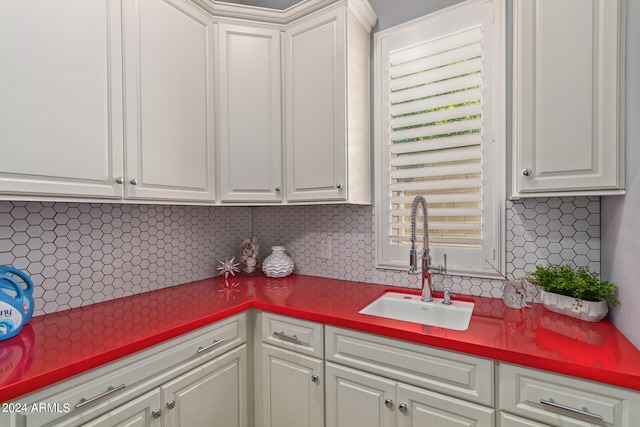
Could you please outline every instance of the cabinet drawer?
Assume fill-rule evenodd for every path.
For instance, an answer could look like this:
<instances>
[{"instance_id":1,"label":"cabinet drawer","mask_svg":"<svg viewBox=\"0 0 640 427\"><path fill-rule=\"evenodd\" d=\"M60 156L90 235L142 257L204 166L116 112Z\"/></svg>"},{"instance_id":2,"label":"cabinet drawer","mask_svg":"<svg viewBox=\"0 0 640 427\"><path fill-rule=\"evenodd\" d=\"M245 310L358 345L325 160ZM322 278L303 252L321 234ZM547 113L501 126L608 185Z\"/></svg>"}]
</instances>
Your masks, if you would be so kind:
<instances>
[{"instance_id":1,"label":"cabinet drawer","mask_svg":"<svg viewBox=\"0 0 640 427\"><path fill-rule=\"evenodd\" d=\"M335 362L397 380L423 388L493 407L493 361L398 340L327 326L326 331L326 359Z\"/></svg>"},{"instance_id":2,"label":"cabinet drawer","mask_svg":"<svg viewBox=\"0 0 640 427\"><path fill-rule=\"evenodd\" d=\"M551 427L547 424L544 424L504 412L500 412L500 419L499 426L502 427Z\"/></svg>"},{"instance_id":3,"label":"cabinet drawer","mask_svg":"<svg viewBox=\"0 0 640 427\"><path fill-rule=\"evenodd\" d=\"M266 312L259 312L260 320L262 341L277 347L286 348L301 353L313 356L319 358L323 358L323 325L318 323L312 322Z\"/></svg>"},{"instance_id":4,"label":"cabinet drawer","mask_svg":"<svg viewBox=\"0 0 640 427\"><path fill-rule=\"evenodd\" d=\"M244 313L197 330L87 372L15 400L29 408L34 404L45 403L56 410L28 412L15 415L14 425L34 426L41 427L65 417L76 417L84 411L95 417L131 399L131 389L139 390L140 394L202 363L246 342L246 317Z\"/></svg>"},{"instance_id":5,"label":"cabinet drawer","mask_svg":"<svg viewBox=\"0 0 640 427\"><path fill-rule=\"evenodd\" d=\"M508 364L500 364L500 391L499 404L501 410L555 426L583 426L587 425L608 426L632 426L640 420L640 393L620 388Z\"/></svg>"}]
</instances>

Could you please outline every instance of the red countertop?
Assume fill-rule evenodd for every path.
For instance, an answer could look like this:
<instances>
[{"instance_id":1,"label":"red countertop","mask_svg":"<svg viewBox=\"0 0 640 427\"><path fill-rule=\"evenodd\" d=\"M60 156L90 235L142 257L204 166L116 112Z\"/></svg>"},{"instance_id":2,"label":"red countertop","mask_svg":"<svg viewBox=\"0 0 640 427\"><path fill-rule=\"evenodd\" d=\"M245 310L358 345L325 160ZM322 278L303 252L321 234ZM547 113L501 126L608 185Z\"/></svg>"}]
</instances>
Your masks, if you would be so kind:
<instances>
[{"instance_id":1,"label":"red countertop","mask_svg":"<svg viewBox=\"0 0 640 427\"><path fill-rule=\"evenodd\" d=\"M500 299L473 297L475 305L469 328L463 332L358 314L359 310L388 290L412 293L408 289L315 277L296 275L274 280L263 276L247 277L214 278L32 318L17 337L0 342L0 402L7 401L240 312L253 308L361 331L550 371L640 391L640 352L607 319L594 324L547 311L540 305L519 310L507 308Z\"/></svg>"}]
</instances>

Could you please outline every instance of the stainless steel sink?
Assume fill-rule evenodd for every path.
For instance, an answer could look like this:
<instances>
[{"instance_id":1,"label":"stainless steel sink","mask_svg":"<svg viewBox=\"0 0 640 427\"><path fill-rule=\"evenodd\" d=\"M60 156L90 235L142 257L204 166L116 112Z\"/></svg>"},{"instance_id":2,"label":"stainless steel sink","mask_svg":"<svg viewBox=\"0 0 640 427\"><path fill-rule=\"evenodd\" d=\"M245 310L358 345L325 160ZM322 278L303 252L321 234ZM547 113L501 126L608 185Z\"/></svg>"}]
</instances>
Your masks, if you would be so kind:
<instances>
[{"instance_id":1,"label":"stainless steel sink","mask_svg":"<svg viewBox=\"0 0 640 427\"><path fill-rule=\"evenodd\" d=\"M358 313L433 326L462 331L468 328L475 303L465 301L453 300L451 305L442 304L443 299L435 298L430 302L423 302L420 296L394 292L387 292L360 311Z\"/></svg>"}]
</instances>

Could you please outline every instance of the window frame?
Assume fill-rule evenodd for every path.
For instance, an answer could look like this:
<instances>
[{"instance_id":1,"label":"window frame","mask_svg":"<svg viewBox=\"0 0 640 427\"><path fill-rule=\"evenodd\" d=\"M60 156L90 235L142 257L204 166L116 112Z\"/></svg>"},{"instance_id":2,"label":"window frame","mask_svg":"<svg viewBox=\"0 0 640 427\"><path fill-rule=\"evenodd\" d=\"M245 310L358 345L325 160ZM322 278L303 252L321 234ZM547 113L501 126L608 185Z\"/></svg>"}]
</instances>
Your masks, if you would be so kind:
<instances>
[{"instance_id":1,"label":"window frame","mask_svg":"<svg viewBox=\"0 0 640 427\"><path fill-rule=\"evenodd\" d=\"M408 270L409 246L392 245L389 238L390 218L390 191L389 120L382 116L387 112L388 92L382 93L388 73L383 67L390 52L441 37L451 33L482 25L483 42L482 180L482 249L445 247L433 245L429 248L433 265L444 265L444 254L447 253L447 273L467 276L495 278L505 271L505 249L506 152L506 0L468 0L463 2L379 32L374 34L373 64L374 84L374 154L375 188L376 267L384 269ZM485 81L490 83L490 95L488 101L484 101ZM421 248L421 237L417 246Z\"/></svg>"}]
</instances>

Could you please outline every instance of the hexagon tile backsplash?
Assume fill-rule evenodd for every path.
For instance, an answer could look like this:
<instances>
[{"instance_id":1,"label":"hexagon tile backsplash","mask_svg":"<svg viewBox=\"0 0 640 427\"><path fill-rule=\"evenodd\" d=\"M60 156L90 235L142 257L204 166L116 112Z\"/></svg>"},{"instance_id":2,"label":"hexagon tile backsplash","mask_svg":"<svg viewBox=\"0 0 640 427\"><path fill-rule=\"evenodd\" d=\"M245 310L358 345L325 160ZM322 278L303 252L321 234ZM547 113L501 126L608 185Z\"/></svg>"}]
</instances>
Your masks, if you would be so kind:
<instances>
[{"instance_id":1,"label":"hexagon tile backsplash","mask_svg":"<svg viewBox=\"0 0 640 427\"><path fill-rule=\"evenodd\" d=\"M215 274L215 261L228 255L227 248L238 246L243 238L251 233L251 215L248 209L232 207L221 209L196 206L139 205L117 204L7 202L1 201L0 206L0 265L11 265L28 273L34 282L35 315L47 313L211 277Z\"/></svg>"},{"instance_id":2,"label":"hexagon tile backsplash","mask_svg":"<svg viewBox=\"0 0 640 427\"><path fill-rule=\"evenodd\" d=\"M11 265L27 272L34 280L35 315L48 313L215 276L217 262L225 257L237 256L242 239L255 233L259 239L261 260L269 254L271 245L284 245L296 264L295 272L299 274L411 287L405 272L375 268L374 207L350 205L275 206L271 207L224 207L71 203L20 202L0 201L0 265ZM506 215L507 276L521 277L541 259L554 263L569 262L600 272L600 202L598 197L570 197L508 201ZM501 298L502 281L456 276L441 276L434 284L437 291L448 287L452 292ZM333 245L332 259L320 259L320 242L328 239Z\"/></svg>"},{"instance_id":3,"label":"hexagon tile backsplash","mask_svg":"<svg viewBox=\"0 0 640 427\"><path fill-rule=\"evenodd\" d=\"M408 287L418 286L410 283L405 271L375 269L375 245L373 208L369 206L345 205L330 205L326 206L296 206L288 207L287 215L282 215L279 207L254 207L253 222L254 229L259 230L262 246L284 245L296 264L296 272L302 274ZM533 269L538 260L548 259L553 263L571 262L577 266L588 266L596 272L600 272L600 202L598 197L569 197L565 198L544 198L507 201L506 212L506 257L508 278L521 277ZM449 289L454 293L458 293L501 298L503 281L448 275L435 275L433 285L436 290ZM332 241L333 258L329 260L319 258L320 244L324 240Z\"/></svg>"}]
</instances>

